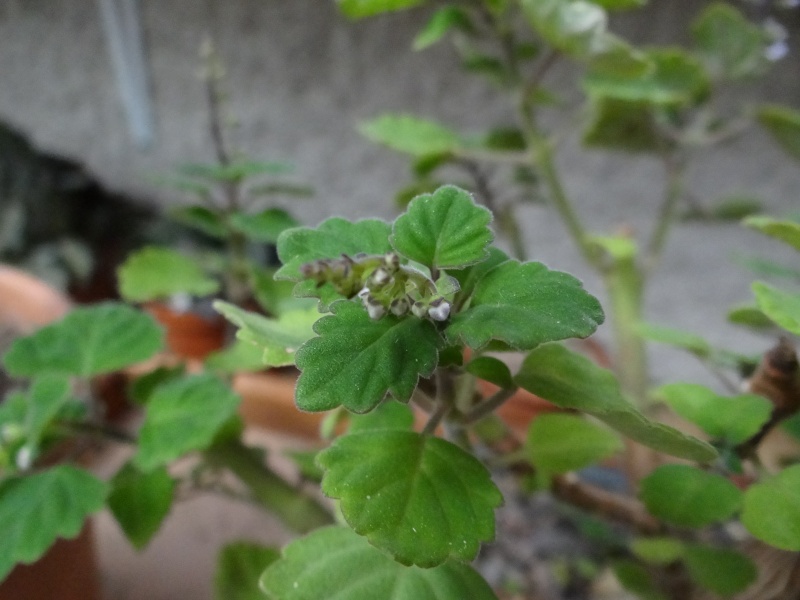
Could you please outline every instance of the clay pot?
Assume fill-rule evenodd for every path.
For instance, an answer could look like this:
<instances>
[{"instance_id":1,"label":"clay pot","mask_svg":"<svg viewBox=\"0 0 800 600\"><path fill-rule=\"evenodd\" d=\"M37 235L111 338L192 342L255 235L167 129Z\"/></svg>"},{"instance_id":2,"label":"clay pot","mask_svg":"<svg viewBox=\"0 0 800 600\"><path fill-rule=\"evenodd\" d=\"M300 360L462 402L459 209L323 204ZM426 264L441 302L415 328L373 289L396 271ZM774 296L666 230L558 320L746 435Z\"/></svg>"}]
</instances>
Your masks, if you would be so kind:
<instances>
[{"instance_id":1,"label":"clay pot","mask_svg":"<svg viewBox=\"0 0 800 600\"><path fill-rule=\"evenodd\" d=\"M166 345L174 354L182 358L192 360L202 360L213 352L221 349L225 343L226 321L219 315L201 315L190 311L182 312L177 311L162 303L153 302L145 304L143 308L149 313L166 329Z\"/></svg>"}]
</instances>

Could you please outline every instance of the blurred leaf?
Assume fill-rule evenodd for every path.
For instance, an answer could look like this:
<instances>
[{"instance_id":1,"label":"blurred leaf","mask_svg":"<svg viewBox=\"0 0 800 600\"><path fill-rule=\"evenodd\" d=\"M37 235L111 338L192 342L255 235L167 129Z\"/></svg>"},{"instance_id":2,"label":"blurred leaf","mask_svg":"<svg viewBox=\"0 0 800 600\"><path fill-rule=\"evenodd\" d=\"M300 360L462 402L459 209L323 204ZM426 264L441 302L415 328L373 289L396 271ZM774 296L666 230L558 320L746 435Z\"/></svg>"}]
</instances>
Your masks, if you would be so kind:
<instances>
[{"instance_id":1,"label":"blurred leaf","mask_svg":"<svg viewBox=\"0 0 800 600\"><path fill-rule=\"evenodd\" d=\"M742 266L758 276L763 277L778 278L800 280L800 270L783 265L771 259L767 258L733 255L734 262Z\"/></svg>"},{"instance_id":2,"label":"blurred leaf","mask_svg":"<svg viewBox=\"0 0 800 600\"><path fill-rule=\"evenodd\" d=\"M756 329L762 329L769 328L774 326L773 322L760 310L756 306L746 305L731 308L728 313L727 317L728 321L734 324L746 326Z\"/></svg>"},{"instance_id":3,"label":"blurred leaf","mask_svg":"<svg viewBox=\"0 0 800 600\"><path fill-rule=\"evenodd\" d=\"M143 473L128 462L114 477L111 482L112 489L108 499L109 508L128 539L137 550L143 549L157 532L171 508L177 483L164 468L157 469L149 473Z\"/></svg>"},{"instance_id":4,"label":"blurred leaf","mask_svg":"<svg viewBox=\"0 0 800 600\"><path fill-rule=\"evenodd\" d=\"M648 0L591 0L596 4L608 10L627 10L642 7L646 5Z\"/></svg>"},{"instance_id":5,"label":"blurred leaf","mask_svg":"<svg viewBox=\"0 0 800 600\"><path fill-rule=\"evenodd\" d=\"M763 209L763 204L759 199L743 195L734 195L721 198L715 204L710 207L709 215L712 219L723 220L738 221L759 212Z\"/></svg>"},{"instance_id":6,"label":"blurred leaf","mask_svg":"<svg viewBox=\"0 0 800 600\"><path fill-rule=\"evenodd\" d=\"M585 412L597 418L628 437L666 454L702 462L713 460L718 454L710 445L662 424L650 421L633 407L623 396L618 382L613 373L598 366L587 358L571 351L559 344L545 344L529 353L514 380L519 386L561 407Z\"/></svg>"},{"instance_id":7,"label":"blurred leaf","mask_svg":"<svg viewBox=\"0 0 800 600\"><path fill-rule=\"evenodd\" d=\"M680 540L670 537L650 537L634 539L631 543L631 549L634 555L645 562L656 565L668 565L682 558L685 549L684 545Z\"/></svg>"},{"instance_id":8,"label":"blurred leaf","mask_svg":"<svg viewBox=\"0 0 800 600\"><path fill-rule=\"evenodd\" d=\"M46 429L59 414L64 405L70 400L71 390L67 377L54 375L46 375L34 379L26 393L26 409L24 417L27 434L27 443L32 448L38 447Z\"/></svg>"},{"instance_id":9,"label":"blurred leaf","mask_svg":"<svg viewBox=\"0 0 800 600\"><path fill-rule=\"evenodd\" d=\"M220 552L214 579L214 594L215 600L264 600L264 595L261 591L259 585L260 578L265 569L280 558L280 553L275 549L248 542L235 542L225 546Z\"/></svg>"},{"instance_id":10,"label":"blurred leaf","mask_svg":"<svg viewBox=\"0 0 800 600\"><path fill-rule=\"evenodd\" d=\"M475 457L441 438L401 430L374 430L339 437L318 456L318 464L326 470L322 485L324 494L339 500L344 517L357 533L364 536L374 545L386 551L399 563L429 568L437 566L452 558L469 561L476 556L480 543L494 538L494 509L502 503L502 495L491 480L489 472Z\"/></svg>"},{"instance_id":11,"label":"blurred leaf","mask_svg":"<svg viewBox=\"0 0 800 600\"><path fill-rule=\"evenodd\" d=\"M164 383L177 379L185 374L185 365L180 364L173 367L159 367L135 379L128 388L128 396L136 403L142 405L147 403L157 387Z\"/></svg>"},{"instance_id":12,"label":"blurred leaf","mask_svg":"<svg viewBox=\"0 0 800 600\"><path fill-rule=\"evenodd\" d=\"M219 239L226 239L228 234L220 214L208 208L201 206L190 206L186 207L177 207L169 211L169 216L176 221L212 237Z\"/></svg>"},{"instance_id":13,"label":"blurred leaf","mask_svg":"<svg viewBox=\"0 0 800 600\"><path fill-rule=\"evenodd\" d=\"M230 223L237 231L253 241L265 243L276 243L279 235L285 230L294 227L299 224L287 211L276 208L271 208L255 214L235 213L229 219Z\"/></svg>"},{"instance_id":14,"label":"blurred leaf","mask_svg":"<svg viewBox=\"0 0 800 600\"><path fill-rule=\"evenodd\" d=\"M306 198L314 195L314 188L306 185L281 182L274 182L272 183L262 184L250 187L247 191L248 196L271 196L276 195L289 196L295 198Z\"/></svg>"},{"instance_id":15,"label":"blurred leaf","mask_svg":"<svg viewBox=\"0 0 800 600\"><path fill-rule=\"evenodd\" d=\"M269 600L326 600L332 598L357 600L498 600L487 583L469 566L454 559L434 568L406 567L393 560L347 527L325 527L292 542L284 549L282 558L271 565L261 578L261 587Z\"/></svg>"},{"instance_id":16,"label":"blurred leaf","mask_svg":"<svg viewBox=\"0 0 800 600\"><path fill-rule=\"evenodd\" d=\"M220 288L219 282L207 274L195 260L169 248L151 246L132 253L118 269L119 287L121 296L130 302L143 302L159 299L165 299L180 292L196 296L204 296L216 293Z\"/></svg>"},{"instance_id":17,"label":"blurred leaf","mask_svg":"<svg viewBox=\"0 0 800 600\"><path fill-rule=\"evenodd\" d=\"M523 132L516 128L497 128L492 130L488 133L483 141L483 145L491 150L504 151L523 151L527 149L527 145Z\"/></svg>"},{"instance_id":18,"label":"blurred leaf","mask_svg":"<svg viewBox=\"0 0 800 600\"><path fill-rule=\"evenodd\" d=\"M800 223L790 220L784 220L776 219L766 216L751 216L743 221L743 224L759 231L773 238L789 245L800 252Z\"/></svg>"},{"instance_id":19,"label":"blurred leaf","mask_svg":"<svg viewBox=\"0 0 800 600\"><path fill-rule=\"evenodd\" d=\"M496 358L489 356L479 356L468 363L465 368L467 372L481 379L492 383L504 389L511 389L515 387L512 375L508 366L502 361Z\"/></svg>"},{"instance_id":20,"label":"blurred leaf","mask_svg":"<svg viewBox=\"0 0 800 600\"><path fill-rule=\"evenodd\" d=\"M150 316L124 304L108 302L74 309L61 321L45 327L28 336L16 339L3 359L6 369L14 376L34 376L46 373L82 377L88 377L117 370L147 360L163 347L162 331Z\"/></svg>"},{"instance_id":21,"label":"blurred leaf","mask_svg":"<svg viewBox=\"0 0 800 600\"><path fill-rule=\"evenodd\" d=\"M800 412L792 417L782 422L782 426L784 430L795 438L795 439L800 440Z\"/></svg>"},{"instance_id":22,"label":"blurred leaf","mask_svg":"<svg viewBox=\"0 0 800 600\"><path fill-rule=\"evenodd\" d=\"M285 174L293 171L293 167L286 163L253 161L247 160L237 160L227 165L213 164L189 163L181 165L176 170L181 174L220 183L238 183L248 178L263 175Z\"/></svg>"},{"instance_id":23,"label":"blurred leaf","mask_svg":"<svg viewBox=\"0 0 800 600\"><path fill-rule=\"evenodd\" d=\"M251 265L250 272L250 288L258 304L269 316L276 317L288 311L295 310L308 310L317 304L312 299L306 298L296 298L293 294L295 283L285 280L275 280L274 275L278 268L261 268L255 265Z\"/></svg>"},{"instance_id":24,"label":"blurred leaf","mask_svg":"<svg viewBox=\"0 0 800 600\"><path fill-rule=\"evenodd\" d=\"M641 322L636 325L636 332L646 340L665 344L684 349L699 357L704 358L710 356L713 350L709 343L698 335L673 328L655 325L650 323Z\"/></svg>"},{"instance_id":25,"label":"blurred leaf","mask_svg":"<svg viewBox=\"0 0 800 600\"><path fill-rule=\"evenodd\" d=\"M728 519L741 507L742 493L736 486L723 476L704 471L688 465L670 464L658 467L641 481L640 497L651 514L671 524L686 527L702 527Z\"/></svg>"},{"instance_id":26,"label":"blurred leaf","mask_svg":"<svg viewBox=\"0 0 800 600\"><path fill-rule=\"evenodd\" d=\"M261 372L268 366L265 362L264 356L265 352L263 348L254 343L237 339L233 343L222 349L209 354L203 362L205 368L220 375L244 372ZM291 356L279 361L291 360Z\"/></svg>"},{"instance_id":27,"label":"blurred leaf","mask_svg":"<svg viewBox=\"0 0 800 600\"><path fill-rule=\"evenodd\" d=\"M453 30L461 30L469 33L475 30L468 13L458 6L448 5L437 10L421 31L415 38L412 45L413 49L418 51L427 48L441 40L447 33Z\"/></svg>"},{"instance_id":28,"label":"blurred leaf","mask_svg":"<svg viewBox=\"0 0 800 600\"><path fill-rule=\"evenodd\" d=\"M605 148L631 152L653 152L658 150L664 145L657 128L652 109L646 102L611 98L601 96L593 100L593 118L583 135L583 143L589 147Z\"/></svg>"},{"instance_id":29,"label":"blurred leaf","mask_svg":"<svg viewBox=\"0 0 800 600\"><path fill-rule=\"evenodd\" d=\"M762 541L781 549L795 552L800 551L800 465L792 465L776 475L749 487L745 493L743 510L741 516L741 521L751 534Z\"/></svg>"},{"instance_id":30,"label":"blurred leaf","mask_svg":"<svg viewBox=\"0 0 800 600\"><path fill-rule=\"evenodd\" d=\"M668 600L668 597L659 589L648 570L643 566L631 560L617 560L612 563L613 570L615 575L624 589L632 593L641 600Z\"/></svg>"},{"instance_id":31,"label":"blurred leaf","mask_svg":"<svg viewBox=\"0 0 800 600\"><path fill-rule=\"evenodd\" d=\"M762 282L754 282L752 286L759 309L779 326L796 335L800 335L800 295L788 293Z\"/></svg>"},{"instance_id":32,"label":"blurred leaf","mask_svg":"<svg viewBox=\"0 0 800 600\"><path fill-rule=\"evenodd\" d=\"M436 123L409 115L385 114L375 119L362 123L359 127L359 131L371 141L385 145L394 150L417 157L450 152L458 148L461 144L460 136L454 131Z\"/></svg>"},{"instance_id":33,"label":"blurred leaf","mask_svg":"<svg viewBox=\"0 0 800 600\"><path fill-rule=\"evenodd\" d=\"M399 430L411 430L414 424L414 413L408 405L393 401L387 400L368 413L364 414L352 414L349 416L350 424L348 428L348 433L355 433L365 431L392 429Z\"/></svg>"},{"instance_id":34,"label":"blurred leaf","mask_svg":"<svg viewBox=\"0 0 800 600\"><path fill-rule=\"evenodd\" d=\"M522 0L522 7L533 28L551 45L558 50L574 57L581 58L602 54L611 51L614 45L620 42L608 30L608 18L606 12L599 4L581 0Z\"/></svg>"},{"instance_id":35,"label":"blurred leaf","mask_svg":"<svg viewBox=\"0 0 800 600\"><path fill-rule=\"evenodd\" d=\"M761 108L758 116L761 123L785 151L796 159L800 161L800 111L794 110L788 107L777 105L766 105Z\"/></svg>"},{"instance_id":36,"label":"blurred leaf","mask_svg":"<svg viewBox=\"0 0 800 600\"><path fill-rule=\"evenodd\" d=\"M422 4L424 0L336 0L341 11L349 18L355 19L373 16L383 13L401 10L413 7Z\"/></svg>"},{"instance_id":37,"label":"blurred leaf","mask_svg":"<svg viewBox=\"0 0 800 600\"><path fill-rule=\"evenodd\" d=\"M553 413L540 415L531 424L528 431L526 450L529 458L535 467L549 474L561 474L581 469L610 456L623 448L623 444L616 434L577 415Z\"/></svg>"},{"instance_id":38,"label":"blurred leaf","mask_svg":"<svg viewBox=\"0 0 800 600\"><path fill-rule=\"evenodd\" d=\"M721 596L728 597L743 591L756 580L758 573L756 565L746 556L733 550L696 545L691 545L686 548L684 560L691 578L699 585Z\"/></svg>"}]
</instances>

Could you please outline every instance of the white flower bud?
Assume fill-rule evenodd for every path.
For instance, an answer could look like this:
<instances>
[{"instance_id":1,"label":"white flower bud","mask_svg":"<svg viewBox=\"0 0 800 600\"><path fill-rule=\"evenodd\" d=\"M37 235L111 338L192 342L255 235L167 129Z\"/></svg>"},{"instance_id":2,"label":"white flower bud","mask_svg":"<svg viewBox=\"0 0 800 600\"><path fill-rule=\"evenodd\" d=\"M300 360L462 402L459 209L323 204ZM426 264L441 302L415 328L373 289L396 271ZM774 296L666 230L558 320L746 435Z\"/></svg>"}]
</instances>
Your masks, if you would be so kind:
<instances>
[{"instance_id":1,"label":"white flower bud","mask_svg":"<svg viewBox=\"0 0 800 600\"><path fill-rule=\"evenodd\" d=\"M378 320L382 318L386 313L386 309L382 304L378 303L368 303L366 307L369 317L373 320Z\"/></svg>"},{"instance_id":2,"label":"white flower bud","mask_svg":"<svg viewBox=\"0 0 800 600\"><path fill-rule=\"evenodd\" d=\"M406 298L400 298L393 300L390 306L390 311L396 316L402 316L406 314L409 309L409 304Z\"/></svg>"},{"instance_id":3,"label":"white flower bud","mask_svg":"<svg viewBox=\"0 0 800 600\"><path fill-rule=\"evenodd\" d=\"M371 283L375 284L377 286L383 286L389 282L391 278L391 276L387 270L383 268L377 268L373 273L370 279Z\"/></svg>"},{"instance_id":4,"label":"white flower bud","mask_svg":"<svg viewBox=\"0 0 800 600\"><path fill-rule=\"evenodd\" d=\"M32 466L34 457L32 449L26 445L21 448L16 454L15 461L17 468L23 471L28 470Z\"/></svg>"},{"instance_id":5,"label":"white flower bud","mask_svg":"<svg viewBox=\"0 0 800 600\"><path fill-rule=\"evenodd\" d=\"M433 302L428 310L428 314L433 321L444 321L448 319L451 307L450 303L442 299L438 299Z\"/></svg>"},{"instance_id":6,"label":"white flower bud","mask_svg":"<svg viewBox=\"0 0 800 600\"><path fill-rule=\"evenodd\" d=\"M370 293L370 292L369 288L365 287L363 287L357 294L357 296L363 300L364 300L369 297Z\"/></svg>"}]
</instances>

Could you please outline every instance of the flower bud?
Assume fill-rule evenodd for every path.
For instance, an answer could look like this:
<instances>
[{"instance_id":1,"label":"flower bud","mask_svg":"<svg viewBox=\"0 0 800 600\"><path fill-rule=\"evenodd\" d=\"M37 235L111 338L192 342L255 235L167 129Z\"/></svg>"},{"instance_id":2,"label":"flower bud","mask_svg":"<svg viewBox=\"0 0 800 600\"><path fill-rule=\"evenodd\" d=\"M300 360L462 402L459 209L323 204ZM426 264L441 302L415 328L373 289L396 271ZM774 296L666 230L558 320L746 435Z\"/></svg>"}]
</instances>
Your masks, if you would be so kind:
<instances>
[{"instance_id":1,"label":"flower bud","mask_svg":"<svg viewBox=\"0 0 800 600\"><path fill-rule=\"evenodd\" d=\"M385 285L390 282L391 278L390 273L386 269L382 268L377 268L373 273L370 278L370 282L376 286L381 287Z\"/></svg>"},{"instance_id":2,"label":"flower bud","mask_svg":"<svg viewBox=\"0 0 800 600\"><path fill-rule=\"evenodd\" d=\"M426 318L428 311L428 309L424 303L417 301L411 307L411 313L420 318Z\"/></svg>"},{"instance_id":3,"label":"flower bud","mask_svg":"<svg viewBox=\"0 0 800 600\"><path fill-rule=\"evenodd\" d=\"M23 471L30 469L33 463L34 456L31 447L26 445L19 449L15 457L15 461L17 468Z\"/></svg>"},{"instance_id":4,"label":"flower bud","mask_svg":"<svg viewBox=\"0 0 800 600\"><path fill-rule=\"evenodd\" d=\"M428 314L433 321L445 321L449 316L451 307L450 303L442 298L437 298L431 302L430 306L428 309Z\"/></svg>"},{"instance_id":5,"label":"flower bud","mask_svg":"<svg viewBox=\"0 0 800 600\"><path fill-rule=\"evenodd\" d=\"M373 320L378 320L382 318L386 313L386 309L382 304L378 303L367 303L366 307L369 317Z\"/></svg>"},{"instance_id":6,"label":"flower bud","mask_svg":"<svg viewBox=\"0 0 800 600\"><path fill-rule=\"evenodd\" d=\"M396 316L403 316L408 312L409 308L409 301L405 298L399 298L392 301L390 305L390 312Z\"/></svg>"}]
</instances>

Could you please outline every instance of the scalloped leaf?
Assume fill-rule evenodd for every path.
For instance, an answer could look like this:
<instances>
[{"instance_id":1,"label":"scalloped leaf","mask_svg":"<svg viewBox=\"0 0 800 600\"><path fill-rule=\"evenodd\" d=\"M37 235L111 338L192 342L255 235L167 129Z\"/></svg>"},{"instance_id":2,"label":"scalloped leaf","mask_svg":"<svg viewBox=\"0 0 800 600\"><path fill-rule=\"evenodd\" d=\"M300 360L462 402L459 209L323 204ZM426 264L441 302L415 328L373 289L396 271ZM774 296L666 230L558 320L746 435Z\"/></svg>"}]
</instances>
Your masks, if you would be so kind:
<instances>
[{"instance_id":1,"label":"scalloped leaf","mask_svg":"<svg viewBox=\"0 0 800 600\"><path fill-rule=\"evenodd\" d=\"M756 298L758 308L777 325L796 335L800 335L800 295L787 292L765 283L756 281L751 285Z\"/></svg>"},{"instance_id":2,"label":"scalloped leaf","mask_svg":"<svg viewBox=\"0 0 800 600\"><path fill-rule=\"evenodd\" d=\"M651 421L641 414L624 398L618 381L612 372L598 366L586 357L569 350L561 344L546 344L529 353L514 380L519 386L563 408L577 410L592 415L628 437L659 451L679 457L702 462L713 460L718 455L715 449L708 444L665 425Z\"/></svg>"},{"instance_id":3,"label":"scalloped leaf","mask_svg":"<svg viewBox=\"0 0 800 600\"><path fill-rule=\"evenodd\" d=\"M167 464L187 452L206 449L213 441L216 435L236 413L241 398L220 380L211 374L201 374L167 382L157 388L147 404L145 418L140 431L137 451L133 458L134 465L145 473Z\"/></svg>"},{"instance_id":4,"label":"scalloped leaf","mask_svg":"<svg viewBox=\"0 0 800 600\"><path fill-rule=\"evenodd\" d=\"M122 298L132 302L142 302L167 298L175 294L184 293L196 296L204 296L216 293L220 288L219 282L207 274L195 260L171 248L150 246L131 254L118 269L119 288Z\"/></svg>"},{"instance_id":5,"label":"scalloped leaf","mask_svg":"<svg viewBox=\"0 0 800 600\"><path fill-rule=\"evenodd\" d=\"M670 464L660 466L641 481L640 497L651 514L671 524L687 527L701 527L728 519L740 508L742 501L742 492L726 478L720 475L704 471L688 465Z\"/></svg>"},{"instance_id":6,"label":"scalloped leaf","mask_svg":"<svg viewBox=\"0 0 800 600\"><path fill-rule=\"evenodd\" d=\"M395 221L390 242L399 253L432 269L460 269L483 260L488 256L487 248L494 237L488 226L493 217L489 210L476 204L469 193L455 186L442 186L433 193L419 196L412 200L405 213Z\"/></svg>"},{"instance_id":7,"label":"scalloped leaf","mask_svg":"<svg viewBox=\"0 0 800 600\"><path fill-rule=\"evenodd\" d=\"M462 143L458 133L437 123L410 115L400 114L385 114L370 121L364 122L359 126L360 133L370 140L384 145L396 151L411 155L418 158L425 156L449 153L460 147Z\"/></svg>"},{"instance_id":8,"label":"scalloped leaf","mask_svg":"<svg viewBox=\"0 0 800 600\"><path fill-rule=\"evenodd\" d=\"M549 474L560 474L581 469L610 456L623 448L622 442L616 434L577 415L553 413L540 415L532 422L528 430L526 450L529 458L535 467Z\"/></svg>"},{"instance_id":9,"label":"scalloped leaf","mask_svg":"<svg viewBox=\"0 0 800 600\"><path fill-rule=\"evenodd\" d=\"M778 548L790 551L800 551L800 465L794 465L785 469L775 476L749 487L745 494L741 520L743 524L753 536Z\"/></svg>"},{"instance_id":10,"label":"scalloped leaf","mask_svg":"<svg viewBox=\"0 0 800 600\"><path fill-rule=\"evenodd\" d=\"M45 471L25 476L13 477L0 481L0 529L3 533L3 541L0 545L0 582L6 577L16 563L30 564L37 560L60 537L69 539L78 535L87 517L102 508L107 494L107 485L83 469L65 465L61 465Z\"/></svg>"},{"instance_id":11,"label":"scalloped leaf","mask_svg":"<svg viewBox=\"0 0 800 600\"><path fill-rule=\"evenodd\" d=\"M277 318L271 318L248 311L226 302L218 301L214 303L214 308L238 327L237 339L245 343L253 344L262 350L263 366L286 366L294 364L297 349L314 336L313 325L321 316L315 308L304 310L289 310L283 313Z\"/></svg>"},{"instance_id":12,"label":"scalloped leaf","mask_svg":"<svg viewBox=\"0 0 800 600\"><path fill-rule=\"evenodd\" d=\"M249 542L237 542L226 545L220 552L214 582L215 600L264 600L264 595L261 591L259 583L262 574L266 568L281 558L280 552L276 549Z\"/></svg>"},{"instance_id":13,"label":"scalloped leaf","mask_svg":"<svg viewBox=\"0 0 800 600\"><path fill-rule=\"evenodd\" d=\"M773 238L789 245L800 252L800 223L789 220L777 219L761 215L754 215L743 220L743 224L759 231Z\"/></svg>"},{"instance_id":14,"label":"scalloped leaf","mask_svg":"<svg viewBox=\"0 0 800 600\"><path fill-rule=\"evenodd\" d=\"M117 370L148 359L163 347L163 334L161 329L149 315L121 303L103 303L74 309L61 321L45 327L26 337L18 338L5 355L3 361L8 371L15 376L33 376L46 373L82 377L88 377Z\"/></svg>"},{"instance_id":15,"label":"scalloped leaf","mask_svg":"<svg viewBox=\"0 0 800 600\"><path fill-rule=\"evenodd\" d=\"M298 226L299 222L285 210L276 208L270 208L255 214L235 213L229 219L231 226L251 240L266 243L276 243L279 236L283 231Z\"/></svg>"},{"instance_id":16,"label":"scalloped leaf","mask_svg":"<svg viewBox=\"0 0 800 600\"><path fill-rule=\"evenodd\" d=\"M346 527L332 526L320 529L291 543L284 549L282 558L271 565L261 577L261 587L269 600L434 600L497 600L496 596L476 571L469 566L457 561L448 561L438 567L423 569L415 566L407 567L396 562Z\"/></svg>"},{"instance_id":17,"label":"scalloped leaf","mask_svg":"<svg viewBox=\"0 0 800 600\"><path fill-rule=\"evenodd\" d=\"M128 539L137 550L143 549L157 532L171 508L177 483L169 474L164 466L149 473L143 473L128 462L114 477L111 482L112 489L108 499L109 508Z\"/></svg>"},{"instance_id":18,"label":"scalloped leaf","mask_svg":"<svg viewBox=\"0 0 800 600\"><path fill-rule=\"evenodd\" d=\"M711 437L724 440L734 445L741 443L754 436L769 419L772 413L773 406L771 402L762 396L751 394L743 394L731 397L721 396L701 385L685 383L676 383L660 387L656 392L678 415L696 424Z\"/></svg>"},{"instance_id":19,"label":"scalloped leaf","mask_svg":"<svg viewBox=\"0 0 800 600\"><path fill-rule=\"evenodd\" d=\"M431 322L413 317L397 318L390 314L377 321L371 319L361 305L353 302L341 302L332 306L332 315L324 317L315 323L314 330L319 335L306 343L296 352L296 363L301 372L296 389L296 403L300 409L310 411L325 411L342 405L353 412L362 413L373 409L389 394L403 403L408 400L416 387L419 378L430 376L437 364L441 338Z\"/></svg>"},{"instance_id":20,"label":"scalloped leaf","mask_svg":"<svg viewBox=\"0 0 800 600\"><path fill-rule=\"evenodd\" d=\"M407 431L380 430L351 434L339 438L318 456L317 463L326 470L321 486L325 494L339 500L343 515L353 529L402 564L429 567L440 565L450 558L471 561L477 553L481 542L494 538L494 509L502 503L502 495L491 480L489 472L476 458L455 445L440 438Z\"/></svg>"},{"instance_id":21,"label":"scalloped leaf","mask_svg":"<svg viewBox=\"0 0 800 600\"><path fill-rule=\"evenodd\" d=\"M504 342L517 349L530 349L546 342L572 338L583 338L591 335L604 320L604 314L598 300L584 290L580 281L567 273L549 270L542 263L507 261L488 272L477 284L469 307L453 317L446 333L449 340L456 341L460 339L473 348L481 348L493 340Z\"/></svg>"}]
</instances>

